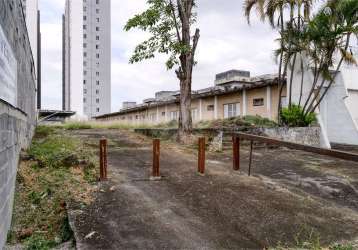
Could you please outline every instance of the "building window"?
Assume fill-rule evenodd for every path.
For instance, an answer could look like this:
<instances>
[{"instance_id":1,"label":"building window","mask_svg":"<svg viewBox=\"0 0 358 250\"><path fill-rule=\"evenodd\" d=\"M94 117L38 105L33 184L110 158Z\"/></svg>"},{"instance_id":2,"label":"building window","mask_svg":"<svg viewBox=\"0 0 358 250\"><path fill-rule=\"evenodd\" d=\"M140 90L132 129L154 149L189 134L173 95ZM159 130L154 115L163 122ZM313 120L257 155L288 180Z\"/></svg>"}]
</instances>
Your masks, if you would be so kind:
<instances>
[{"instance_id":1,"label":"building window","mask_svg":"<svg viewBox=\"0 0 358 250\"><path fill-rule=\"evenodd\" d=\"M87 52L84 52L83 55L85 57L87 57Z\"/></svg>"},{"instance_id":2,"label":"building window","mask_svg":"<svg viewBox=\"0 0 358 250\"><path fill-rule=\"evenodd\" d=\"M178 120L178 111L171 111L170 114L170 120Z\"/></svg>"},{"instance_id":3,"label":"building window","mask_svg":"<svg viewBox=\"0 0 358 250\"><path fill-rule=\"evenodd\" d=\"M86 84L86 80L83 80L83 84L85 85Z\"/></svg>"},{"instance_id":4,"label":"building window","mask_svg":"<svg viewBox=\"0 0 358 250\"><path fill-rule=\"evenodd\" d=\"M97 34L96 39L96 40L100 40L99 36Z\"/></svg>"},{"instance_id":5,"label":"building window","mask_svg":"<svg viewBox=\"0 0 358 250\"><path fill-rule=\"evenodd\" d=\"M96 72L96 76L99 76L101 74L98 72Z\"/></svg>"},{"instance_id":6,"label":"building window","mask_svg":"<svg viewBox=\"0 0 358 250\"><path fill-rule=\"evenodd\" d=\"M165 116L167 114L164 112L162 112L162 116Z\"/></svg>"},{"instance_id":7,"label":"building window","mask_svg":"<svg viewBox=\"0 0 358 250\"><path fill-rule=\"evenodd\" d=\"M96 108L96 112L100 112L100 109L98 108Z\"/></svg>"},{"instance_id":8,"label":"building window","mask_svg":"<svg viewBox=\"0 0 358 250\"><path fill-rule=\"evenodd\" d=\"M87 75L87 71L85 69L83 72L84 75Z\"/></svg>"},{"instance_id":9,"label":"building window","mask_svg":"<svg viewBox=\"0 0 358 250\"><path fill-rule=\"evenodd\" d=\"M99 4L99 0L96 0L96 4Z\"/></svg>"},{"instance_id":10,"label":"building window","mask_svg":"<svg viewBox=\"0 0 358 250\"><path fill-rule=\"evenodd\" d=\"M86 30L87 29L87 25L83 25L83 29Z\"/></svg>"},{"instance_id":11,"label":"building window","mask_svg":"<svg viewBox=\"0 0 358 250\"><path fill-rule=\"evenodd\" d=\"M87 62L85 60L83 63L83 66L87 66Z\"/></svg>"},{"instance_id":12,"label":"building window","mask_svg":"<svg viewBox=\"0 0 358 250\"><path fill-rule=\"evenodd\" d=\"M83 98L83 102L86 103L86 98Z\"/></svg>"},{"instance_id":13,"label":"building window","mask_svg":"<svg viewBox=\"0 0 358 250\"><path fill-rule=\"evenodd\" d=\"M87 38L87 34L84 34L83 37L85 40Z\"/></svg>"},{"instance_id":14,"label":"building window","mask_svg":"<svg viewBox=\"0 0 358 250\"><path fill-rule=\"evenodd\" d=\"M83 20L86 21L87 20L87 16L83 16Z\"/></svg>"},{"instance_id":15,"label":"building window","mask_svg":"<svg viewBox=\"0 0 358 250\"><path fill-rule=\"evenodd\" d=\"M100 81L97 80L96 83L97 87L98 86L100 85Z\"/></svg>"},{"instance_id":16,"label":"building window","mask_svg":"<svg viewBox=\"0 0 358 250\"><path fill-rule=\"evenodd\" d=\"M96 48L97 49L99 49L99 45L97 43Z\"/></svg>"},{"instance_id":17,"label":"building window","mask_svg":"<svg viewBox=\"0 0 358 250\"><path fill-rule=\"evenodd\" d=\"M87 94L87 89L84 89L84 94Z\"/></svg>"},{"instance_id":18,"label":"building window","mask_svg":"<svg viewBox=\"0 0 358 250\"><path fill-rule=\"evenodd\" d=\"M214 111L214 105L208 105L207 107L207 111Z\"/></svg>"},{"instance_id":19,"label":"building window","mask_svg":"<svg viewBox=\"0 0 358 250\"><path fill-rule=\"evenodd\" d=\"M101 29L98 27L96 27L96 31L99 31Z\"/></svg>"},{"instance_id":20,"label":"building window","mask_svg":"<svg viewBox=\"0 0 358 250\"><path fill-rule=\"evenodd\" d=\"M97 94L99 94L99 90L97 88L96 93Z\"/></svg>"},{"instance_id":21,"label":"building window","mask_svg":"<svg viewBox=\"0 0 358 250\"><path fill-rule=\"evenodd\" d=\"M240 103L234 103L230 104L224 104L224 118L228 118L240 116Z\"/></svg>"},{"instance_id":22,"label":"building window","mask_svg":"<svg viewBox=\"0 0 358 250\"><path fill-rule=\"evenodd\" d=\"M253 100L253 106L264 106L264 98L256 98L254 99Z\"/></svg>"},{"instance_id":23,"label":"building window","mask_svg":"<svg viewBox=\"0 0 358 250\"><path fill-rule=\"evenodd\" d=\"M98 19L97 17L96 19L99 24L100 20L99 17Z\"/></svg>"},{"instance_id":24,"label":"building window","mask_svg":"<svg viewBox=\"0 0 358 250\"><path fill-rule=\"evenodd\" d=\"M96 57L97 58L101 57L100 56L97 52Z\"/></svg>"},{"instance_id":25,"label":"building window","mask_svg":"<svg viewBox=\"0 0 358 250\"><path fill-rule=\"evenodd\" d=\"M96 13L99 14L99 9L96 9Z\"/></svg>"},{"instance_id":26,"label":"building window","mask_svg":"<svg viewBox=\"0 0 358 250\"><path fill-rule=\"evenodd\" d=\"M87 48L87 43L83 43L83 47L86 48Z\"/></svg>"}]
</instances>

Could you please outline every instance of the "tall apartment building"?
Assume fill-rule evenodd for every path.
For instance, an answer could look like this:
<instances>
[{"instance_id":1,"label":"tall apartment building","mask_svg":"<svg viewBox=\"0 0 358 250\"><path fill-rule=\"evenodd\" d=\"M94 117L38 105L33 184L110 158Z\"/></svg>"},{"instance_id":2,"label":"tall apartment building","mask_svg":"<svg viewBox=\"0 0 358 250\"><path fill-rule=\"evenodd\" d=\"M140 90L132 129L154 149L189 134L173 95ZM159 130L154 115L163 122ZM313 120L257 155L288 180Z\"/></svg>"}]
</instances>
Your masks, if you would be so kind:
<instances>
[{"instance_id":1,"label":"tall apartment building","mask_svg":"<svg viewBox=\"0 0 358 250\"><path fill-rule=\"evenodd\" d=\"M41 43L40 20L40 12L38 9L38 0L22 0L22 6L25 19L26 23L26 26L31 47L32 54L34 59L35 75L37 83L37 108L40 109L41 107Z\"/></svg>"},{"instance_id":2,"label":"tall apartment building","mask_svg":"<svg viewBox=\"0 0 358 250\"><path fill-rule=\"evenodd\" d=\"M77 116L86 116L89 118L111 112L111 5L110 0L67 0L66 3L65 13L63 17L63 109L66 110L76 111Z\"/></svg>"}]
</instances>

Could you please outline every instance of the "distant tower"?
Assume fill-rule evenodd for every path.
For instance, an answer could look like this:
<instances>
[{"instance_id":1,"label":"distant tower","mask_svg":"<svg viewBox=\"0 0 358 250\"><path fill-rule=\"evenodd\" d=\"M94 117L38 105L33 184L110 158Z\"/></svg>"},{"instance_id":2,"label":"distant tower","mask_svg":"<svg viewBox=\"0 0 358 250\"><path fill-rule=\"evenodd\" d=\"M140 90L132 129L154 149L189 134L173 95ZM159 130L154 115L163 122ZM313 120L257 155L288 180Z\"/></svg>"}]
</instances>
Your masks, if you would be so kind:
<instances>
[{"instance_id":1,"label":"distant tower","mask_svg":"<svg viewBox=\"0 0 358 250\"><path fill-rule=\"evenodd\" d=\"M63 18L63 109L75 111L78 115L82 116L93 117L111 112L111 4L110 0L66 0L65 14Z\"/></svg>"}]
</instances>

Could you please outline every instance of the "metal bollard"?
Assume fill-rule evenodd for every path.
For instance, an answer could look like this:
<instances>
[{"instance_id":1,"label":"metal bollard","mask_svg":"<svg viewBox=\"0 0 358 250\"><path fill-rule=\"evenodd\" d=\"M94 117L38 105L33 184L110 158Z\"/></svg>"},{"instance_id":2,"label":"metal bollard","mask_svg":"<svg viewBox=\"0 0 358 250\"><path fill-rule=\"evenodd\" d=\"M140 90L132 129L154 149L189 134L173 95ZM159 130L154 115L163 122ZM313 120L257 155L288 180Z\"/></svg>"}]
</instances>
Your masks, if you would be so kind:
<instances>
[{"instance_id":1,"label":"metal bollard","mask_svg":"<svg viewBox=\"0 0 358 250\"><path fill-rule=\"evenodd\" d=\"M204 174L205 172L205 138L203 137L201 138L199 138L198 156L198 171L200 174Z\"/></svg>"},{"instance_id":2,"label":"metal bollard","mask_svg":"<svg viewBox=\"0 0 358 250\"><path fill-rule=\"evenodd\" d=\"M105 139L101 139L100 142L100 181L108 180L107 179L107 140Z\"/></svg>"},{"instance_id":3,"label":"metal bollard","mask_svg":"<svg viewBox=\"0 0 358 250\"><path fill-rule=\"evenodd\" d=\"M248 175L251 176L252 159L253 153L253 142L251 139L250 144L250 151L249 164Z\"/></svg>"},{"instance_id":4,"label":"metal bollard","mask_svg":"<svg viewBox=\"0 0 358 250\"><path fill-rule=\"evenodd\" d=\"M236 172L237 171L240 169L240 140L238 136L233 136L232 141L233 139L233 168Z\"/></svg>"},{"instance_id":5,"label":"metal bollard","mask_svg":"<svg viewBox=\"0 0 358 250\"><path fill-rule=\"evenodd\" d=\"M152 176L155 177L160 177L160 140L158 139L154 139L153 142L153 163Z\"/></svg>"}]
</instances>

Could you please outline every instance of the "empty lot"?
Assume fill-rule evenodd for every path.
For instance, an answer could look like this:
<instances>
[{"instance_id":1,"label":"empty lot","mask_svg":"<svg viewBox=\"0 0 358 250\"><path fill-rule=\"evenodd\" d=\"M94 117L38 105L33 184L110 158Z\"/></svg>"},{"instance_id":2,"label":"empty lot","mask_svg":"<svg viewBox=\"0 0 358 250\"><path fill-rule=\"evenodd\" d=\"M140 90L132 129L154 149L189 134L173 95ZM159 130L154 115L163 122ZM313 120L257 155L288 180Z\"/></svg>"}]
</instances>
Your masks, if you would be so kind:
<instances>
[{"instance_id":1,"label":"empty lot","mask_svg":"<svg viewBox=\"0 0 358 250\"><path fill-rule=\"evenodd\" d=\"M211 153L207 156L207 170L205 176L201 176L196 173L197 161L195 150L181 147L169 142L162 142L161 163L161 173L163 177L161 181L149 181L152 157L151 140L128 131L104 130L83 130L70 132L75 136L86 140L87 144L97 147L99 138L109 138L109 181L100 185L100 190L95 196L95 201L88 208L81 208L75 204L71 204L71 212L74 223L78 247L84 249L261 249L265 247L290 246L299 246L307 243L313 245L327 246L336 243L358 244L358 164L302 152L284 149L256 148L254 152L253 176L247 177L248 153L247 147L242 148L241 172L232 171L231 152Z\"/></svg>"}]
</instances>

